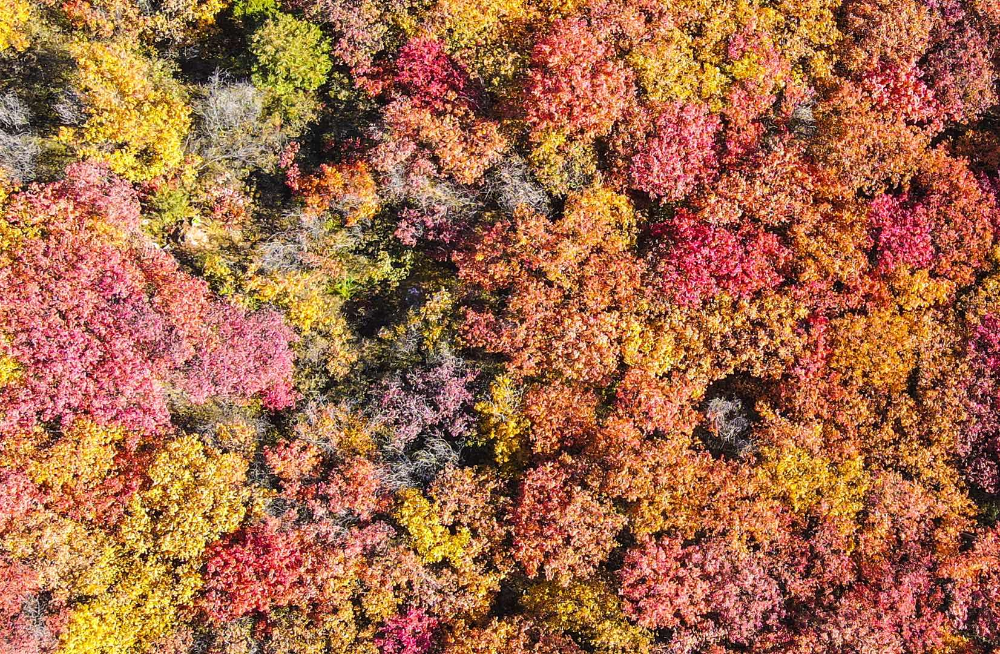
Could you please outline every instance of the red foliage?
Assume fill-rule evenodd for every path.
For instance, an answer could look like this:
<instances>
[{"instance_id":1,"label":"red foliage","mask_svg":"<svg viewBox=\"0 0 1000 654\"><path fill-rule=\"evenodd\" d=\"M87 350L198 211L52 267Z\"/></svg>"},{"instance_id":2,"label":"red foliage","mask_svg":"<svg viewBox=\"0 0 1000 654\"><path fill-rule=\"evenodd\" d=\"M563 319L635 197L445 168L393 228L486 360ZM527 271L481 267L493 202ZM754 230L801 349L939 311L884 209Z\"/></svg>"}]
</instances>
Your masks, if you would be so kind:
<instances>
[{"instance_id":1,"label":"red foliage","mask_svg":"<svg viewBox=\"0 0 1000 654\"><path fill-rule=\"evenodd\" d=\"M526 473L510 517L514 535L513 555L530 577L542 573L548 579L567 583L575 577L586 577L603 562L615 545L615 537L623 523L622 517L616 514L612 507L578 485L564 465L557 463L545 463Z\"/></svg>"},{"instance_id":2,"label":"red foliage","mask_svg":"<svg viewBox=\"0 0 1000 654\"><path fill-rule=\"evenodd\" d=\"M474 105L474 92L468 76L449 56L440 42L427 39L411 39L401 48L395 63L396 68L395 83L399 90L411 98L417 104L437 111L445 109L450 104L470 106Z\"/></svg>"},{"instance_id":3,"label":"red foliage","mask_svg":"<svg viewBox=\"0 0 1000 654\"><path fill-rule=\"evenodd\" d=\"M993 642L1000 640L1000 531L995 527L978 533L974 545L969 552L962 554L949 568L949 576L953 578L952 599L949 611L956 623L984 641Z\"/></svg>"},{"instance_id":4,"label":"red foliage","mask_svg":"<svg viewBox=\"0 0 1000 654\"><path fill-rule=\"evenodd\" d=\"M882 111L892 111L897 113L910 123L926 123L940 120L940 110L931 91L922 79L922 73L913 61L902 64L889 64L881 63L870 70L862 78L861 87L870 97L875 107Z\"/></svg>"},{"instance_id":5,"label":"red foliage","mask_svg":"<svg viewBox=\"0 0 1000 654\"><path fill-rule=\"evenodd\" d=\"M747 298L763 290L776 287L784 280L782 269L791 254L776 236L754 225L746 225L734 230L707 223L688 210L680 209L670 221L653 226L654 235L663 238L666 243L657 269L665 292L681 305L694 305L723 293L738 298Z\"/></svg>"},{"instance_id":6,"label":"red foliage","mask_svg":"<svg viewBox=\"0 0 1000 654\"><path fill-rule=\"evenodd\" d=\"M697 545L683 546L680 540L663 537L656 541L650 540L629 552L620 575L626 611L641 624L653 629L666 628L677 630L676 641L694 643L724 639L736 644L751 645L763 629L776 626L783 613L783 597L778 581L770 574L761 558L751 553L739 554L722 541L711 541Z\"/></svg>"},{"instance_id":7,"label":"red foliage","mask_svg":"<svg viewBox=\"0 0 1000 654\"><path fill-rule=\"evenodd\" d=\"M674 103L665 106L652 118L642 114L637 122L641 125L651 124L652 134L636 147L628 167L629 185L633 188L648 193L655 198L673 202L682 200L700 184L710 181L716 172L717 160L715 139L721 125L720 120L708 112L704 105Z\"/></svg>"},{"instance_id":8,"label":"red foliage","mask_svg":"<svg viewBox=\"0 0 1000 654\"><path fill-rule=\"evenodd\" d=\"M404 614L390 619L383 625L375 642L382 654L428 654L434 646L434 635L439 622L436 618L428 615L420 609L412 609Z\"/></svg>"},{"instance_id":9,"label":"red foliage","mask_svg":"<svg viewBox=\"0 0 1000 654\"><path fill-rule=\"evenodd\" d=\"M288 346L296 337L279 312L271 311L260 311L250 314L237 307L221 303L215 303L203 318L206 330L196 353L186 362L183 380L179 384L195 403L200 403L211 397L233 398L260 397L267 408L278 410L292 406L296 397L291 385L294 356Z\"/></svg>"},{"instance_id":10,"label":"red foliage","mask_svg":"<svg viewBox=\"0 0 1000 654\"><path fill-rule=\"evenodd\" d=\"M548 34L536 43L532 53L532 66L525 92L524 103L528 123L536 131L549 129L562 131L588 138L607 134L632 100L634 90L631 72L617 61L613 49L605 42L583 20L577 19L556 20Z\"/></svg>"},{"instance_id":11,"label":"red foliage","mask_svg":"<svg viewBox=\"0 0 1000 654\"><path fill-rule=\"evenodd\" d=\"M556 383L534 386L526 393L524 414L532 424L531 436L534 452L541 454L549 454L567 449L578 449L587 443L597 428L596 413L599 402L595 394L577 387Z\"/></svg>"},{"instance_id":12,"label":"red foliage","mask_svg":"<svg viewBox=\"0 0 1000 654\"><path fill-rule=\"evenodd\" d=\"M201 605L211 619L220 622L235 619L253 611L267 611L273 606L286 606L304 599L303 577L306 572L301 543L296 532L283 530L273 520L241 530L222 542L211 547L207 554L204 594Z\"/></svg>"},{"instance_id":13,"label":"red foliage","mask_svg":"<svg viewBox=\"0 0 1000 654\"><path fill-rule=\"evenodd\" d=\"M1000 419L995 411L1000 398L1000 317L988 312L975 327L967 347L971 369L966 391L968 395L968 406L972 419L962 432L958 446L965 463L966 475L973 484L991 494L1000 493Z\"/></svg>"},{"instance_id":14,"label":"red foliage","mask_svg":"<svg viewBox=\"0 0 1000 654\"><path fill-rule=\"evenodd\" d=\"M936 151L928 156L909 193L898 197L883 195L873 201L871 223L876 239L876 254L880 271L890 271L899 266L928 267L936 274L960 283L967 283L973 274L982 267L996 227L997 207L992 192L974 176L963 161L946 156L943 152Z\"/></svg>"},{"instance_id":15,"label":"red foliage","mask_svg":"<svg viewBox=\"0 0 1000 654\"><path fill-rule=\"evenodd\" d=\"M921 207L911 208L908 196L899 197L883 195L873 200L869 219L875 243L875 254L877 262L877 270L881 273L891 273L899 267L914 269L928 267L933 261L935 257L931 225L925 211Z\"/></svg>"}]
</instances>

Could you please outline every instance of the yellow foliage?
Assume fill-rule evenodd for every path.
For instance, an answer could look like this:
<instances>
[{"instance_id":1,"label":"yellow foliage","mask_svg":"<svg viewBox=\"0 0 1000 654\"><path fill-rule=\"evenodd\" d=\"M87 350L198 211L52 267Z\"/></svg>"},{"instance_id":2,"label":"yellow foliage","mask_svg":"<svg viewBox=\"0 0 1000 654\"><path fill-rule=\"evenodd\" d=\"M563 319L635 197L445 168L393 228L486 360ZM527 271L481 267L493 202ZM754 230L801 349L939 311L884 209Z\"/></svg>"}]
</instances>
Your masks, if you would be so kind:
<instances>
[{"instance_id":1,"label":"yellow foliage","mask_svg":"<svg viewBox=\"0 0 1000 654\"><path fill-rule=\"evenodd\" d=\"M190 126L190 108L180 87L157 61L141 54L136 46L123 43L90 41L75 44L70 48L78 67L76 85L85 105L88 117L82 127L62 127L57 139L74 147L81 158L93 158L105 162L117 173L133 181L145 181L170 172L182 163L184 140Z\"/></svg>"},{"instance_id":2,"label":"yellow foliage","mask_svg":"<svg viewBox=\"0 0 1000 654\"><path fill-rule=\"evenodd\" d=\"M438 289L419 307L408 311L404 319L398 323L383 330L380 336L386 339L396 340L419 336L423 348L430 352L438 351L447 345L449 336L453 335L456 329L456 323L454 307L454 296L446 289Z\"/></svg>"},{"instance_id":3,"label":"yellow foliage","mask_svg":"<svg viewBox=\"0 0 1000 654\"><path fill-rule=\"evenodd\" d=\"M376 448L372 436L373 427L365 416L351 411L342 405L327 404L317 408L314 415L296 426L295 434L298 439L321 446L330 450L342 459L358 456L370 456Z\"/></svg>"},{"instance_id":4,"label":"yellow foliage","mask_svg":"<svg viewBox=\"0 0 1000 654\"><path fill-rule=\"evenodd\" d=\"M116 582L102 591L85 593L96 597L74 608L61 638L61 654L116 654L141 651L175 627L181 607L189 603L201 586L200 557L209 543L238 526L245 513L248 491L243 485L248 461L235 454L223 454L204 447L199 440L191 436L183 436L168 443L156 457L148 471L150 487L132 497L117 535Z\"/></svg>"},{"instance_id":5,"label":"yellow foliage","mask_svg":"<svg viewBox=\"0 0 1000 654\"><path fill-rule=\"evenodd\" d=\"M668 456L643 470L635 471L635 480L639 486L635 503L630 507L629 516L630 524L637 535L645 535L663 531L673 531L688 539L692 537L705 525L713 500L713 489L706 481L712 473L711 458L690 451L682 439L675 439L669 446Z\"/></svg>"},{"instance_id":6,"label":"yellow foliage","mask_svg":"<svg viewBox=\"0 0 1000 654\"><path fill-rule=\"evenodd\" d=\"M831 362L831 367L842 375L844 379L860 386L869 386L895 393L904 391L910 372L917 363L917 349L925 337L927 325L921 314L902 313L892 309L880 309L862 317L854 316L836 321L832 326L837 338L837 344Z\"/></svg>"},{"instance_id":7,"label":"yellow foliage","mask_svg":"<svg viewBox=\"0 0 1000 654\"><path fill-rule=\"evenodd\" d=\"M0 7L0 55L8 50L21 51L27 48L30 42L29 29L31 18L31 6L28 0L5 0Z\"/></svg>"},{"instance_id":8,"label":"yellow foliage","mask_svg":"<svg viewBox=\"0 0 1000 654\"><path fill-rule=\"evenodd\" d=\"M131 558L122 565L121 581L108 592L74 609L67 625L60 638L60 654L121 654L145 651L152 642L169 632L176 624L180 607L191 601L202 583L194 564L187 564L176 567L155 560L149 561Z\"/></svg>"},{"instance_id":9,"label":"yellow foliage","mask_svg":"<svg viewBox=\"0 0 1000 654\"><path fill-rule=\"evenodd\" d=\"M894 298L902 310L909 311L928 308L938 304L944 304L955 295L956 285L952 280L932 277L927 269L919 269L912 272L902 267L893 274L892 286L894 291Z\"/></svg>"},{"instance_id":10,"label":"yellow foliage","mask_svg":"<svg viewBox=\"0 0 1000 654\"><path fill-rule=\"evenodd\" d=\"M256 448L258 435L258 429L250 422L236 419L219 424L216 428L216 435L217 441L223 448L251 455Z\"/></svg>"},{"instance_id":11,"label":"yellow foliage","mask_svg":"<svg viewBox=\"0 0 1000 654\"><path fill-rule=\"evenodd\" d=\"M566 223L581 225L581 238L605 238L604 230L599 230L595 233L587 233L595 230L588 229L588 223L595 223L603 227L610 227L614 235L620 239L619 243L600 242L600 246L609 249L626 248L634 245L636 236L636 215L631 200L626 196L616 192L597 182L577 193L573 193L567 198L565 206Z\"/></svg>"},{"instance_id":12,"label":"yellow foliage","mask_svg":"<svg viewBox=\"0 0 1000 654\"><path fill-rule=\"evenodd\" d=\"M17 382L21 378L22 374L19 364L14 358L6 355L0 355L0 388L10 385Z\"/></svg>"},{"instance_id":13,"label":"yellow foliage","mask_svg":"<svg viewBox=\"0 0 1000 654\"><path fill-rule=\"evenodd\" d=\"M205 253L201 263L202 273L206 279L210 281L213 288L221 295L230 295L236 290L238 282L238 276L224 256L217 252L212 251Z\"/></svg>"},{"instance_id":14,"label":"yellow foliage","mask_svg":"<svg viewBox=\"0 0 1000 654\"><path fill-rule=\"evenodd\" d=\"M194 436L183 436L169 443L156 458L148 472L151 487L131 499L121 531L121 540L138 553L164 556L186 561L196 558L212 540L235 529L243 518L249 491L243 485L248 463L242 456L232 453L223 454L207 449Z\"/></svg>"},{"instance_id":15,"label":"yellow foliage","mask_svg":"<svg viewBox=\"0 0 1000 654\"><path fill-rule=\"evenodd\" d=\"M231 4L231 0L167 0L151 18L151 25L158 33L170 36L192 36L196 35L207 26L214 23L217 14Z\"/></svg>"},{"instance_id":16,"label":"yellow foliage","mask_svg":"<svg viewBox=\"0 0 1000 654\"><path fill-rule=\"evenodd\" d=\"M571 190L582 188L597 174L597 161L596 154L591 144L574 140L569 140L565 134L552 130L547 130L539 134L536 144L529 154L529 161L540 182L553 194L564 195Z\"/></svg>"},{"instance_id":17,"label":"yellow foliage","mask_svg":"<svg viewBox=\"0 0 1000 654\"><path fill-rule=\"evenodd\" d=\"M510 376L505 374L497 377L491 385L489 398L476 404L475 409L480 417L480 436L484 441L493 443L495 461L502 466L521 463L528 454L526 438L530 423L521 413L519 395Z\"/></svg>"},{"instance_id":18,"label":"yellow foliage","mask_svg":"<svg viewBox=\"0 0 1000 654\"><path fill-rule=\"evenodd\" d=\"M779 88L789 80L770 78L771 74L752 52L735 61L728 61L727 49L732 37L749 30L754 40L776 49L791 66L792 79L811 77L828 78L834 62L830 50L839 38L834 12L840 5L839 0L781 0L776 3L766 3L755 0L678 0L670 5L678 19L675 23L658 29L629 53L628 60L636 72L639 83L652 101L705 101L714 112L725 107L725 96L734 81L751 80Z\"/></svg>"},{"instance_id":19,"label":"yellow foliage","mask_svg":"<svg viewBox=\"0 0 1000 654\"><path fill-rule=\"evenodd\" d=\"M697 331L690 327L686 328L674 322L677 314L668 315L647 322L631 319L623 327L623 359L628 366L646 368L656 375L663 375L674 369L681 363L685 349L692 349L699 343Z\"/></svg>"},{"instance_id":20,"label":"yellow foliage","mask_svg":"<svg viewBox=\"0 0 1000 654\"><path fill-rule=\"evenodd\" d=\"M1000 302L1000 274L995 273L986 277L976 285L975 290L962 300L962 309L968 320L978 324L986 314L994 312L996 307Z\"/></svg>"},{"instance_id":21,"label":"yellow foliage","mask_svg":"<svg viewBox=\"0 0 1000 654\"><path fill-rule=\"evenodd\" d=\"M126 430L117 426L99 426L87 420L81 419L74 422L51 447L43 450L32 456L25 469L35 483L56 490L83 491L100 483L114 468L118 444L126 437Z\"/></svg>"},{"instance_id":22,"label":"yellow foliage","mask_svg":"<svg viewBox=\"0 0 1000 654\"><path fill-rule=\"evenodd\" d=\"M690 38L676 27L657 35L634 50L629 54L628 61L637 73L637 80L651 100L658 102L671 101L685 101L697 98L717 100L712 109L718 109L718 97L722 91L721 74L714 66L701 64L695 59Z\"/></svg>"},{"instance_id":23,"label":"yellow foliage","mask_svg":"<svg viewBox=\"0 0 1000 654\"><path fill-rule=\"evenodd\" d=\"M317 616L310 616L296 610L280 610L273 612L270 624L271 636L268 651L274 654L297 654L356 653L368 652L375 654L378 650L369 642L369 648L365 649L364 644L357 642L359 631L354 619L353 608L349 602L336 606L333 613L327 613Z\"/></svg>"},{"instance_id":24,"label":"yellow foliage","mask_svg":"<svg viewBox=\"0 0 1000 654\"><path fill-rule=\"evenodd\" d=\"M538 13L532 5L524 0L439 0L425 17L425 29L447 44L449 52L483 81L488 91L503 96L505 92L513 89L515 79L526 68L530 52L529 39Z\"/></svg>"},{"instance_id":25,"label":"yellow foliage","mask_svg":"<svg viewBox=\"0 0 1000 654\"><path fill-rule=\"evenodd\" d=\"M254 277L248 285L257 300L275 305L285 310L288 320L303 334L307 334L314 330L327 331L343 321L338 311L342 303L338 298L327 293L321 276L317 271L295 270L268 277Z\"/></svg>"},{"instance_id":26,"label":"yellow foliage","mask_svg":"<svg viewBox=\"0 0 1000 654\"><path fill-rule=\"evenodd\" d=\"M396 518L409 534L413 545L426 563L438 563L446 559L458 566L468 562L467 549L471 540L471 533L463 526L454 533L441 523L436 507L416 489L408 488L399 492L400 505L396 512Z\"/></svg>"},{"instance_id":27,"label":"yellow foliage","mask_svg":"<svg viewBox=\"0 0 1000 654\"><path fill-rule=\"evenodd\" d=\"M543 0L542 5L547 11L555 17L565 17L570 16L587 3L583 0Z\"/></svg>"},{"instance_id":28,"label":"yellow foliage","mask_svg":"<svg viewBox=\"0 0 1000 654\"><path fill-rule=\"evenodd\" d=\"M612 654L637 654L650 652L652 645L651 634L643 628L630 624L624 616L617 595L611 591L606 583L599 579L583 583L576 583L566 587L553 582L545 582L529 589L522 600L526 608L543 619L554 630L582 633L593 645L596 652Z\"/></svg>"},{"instance_id":29,"label":"yellow foliage","mask_svg":"<svg viewBox=\"0 0 1000 654\"><path fill-rule=\"evenodd\" d=\"M302 335L317 334L325 338L326 354L326 370L337 379L346 375L357 360L358 354L353 346L354 336L349 325L341 312L343 297L333 293L330 287L331 280L323 270L295 270L266 276L253 276L246 287L256 300L275 305L284 311L287 319Z\"/></svg>"},{"instance_id":30,"label":"yellow foliage","mask_svg":"<svg viewBox=\"0 0 1000 654\"><path fill-rule=\"evenodd\" d=\"M796 329L799 322L809 314L807 308L785 293L767 293L755 298L742 300L720 295L700 307L686 308L672 307L662 313L634 318L625 327L624 353L626 362L660 375L679 370L691 379L719 378L738 368L743 368L751 374L762 377L782 366L803 342Z\"/></svg>"},{"instance_id":31,"label":"yellow foliage","mask_svg":"<svg viewBox=\"0 0 1000 654\"><path fill-rule=\"evenodd\" d=\"M454 298L447 290L438 290L418 310L416 318L419 322L421 334L424 341L424 346L428 351L432 351L441 344L443 338L451 326L449 317L453 314Z\"/></svg>"},{"instance_id":32,"label":"yellow foliage","mask_svg":"<svg viewBox=\"0 0 1000 654\"><path fill-rule=\"evenodd\" d=\"M816 512L837 521L845 532L852 530L854 518L863 507L863 500L868 484L862 457L855 456L838 463L794 445L789 444L781 447L762 448L763 469L780 493L786 498L794 512L801 514Z\"/></svg>"},{"instance_id":33,"label":"yellow foliage","mask_svg":"<svg viewBox=\"0 0 1000 654\"><path fill-rule=\"evenodd\" d=\"M118 578L119 574L116 564L119 552L108 535L44 509L31 512L25 519L16 522L0 541L0 549L13 559L32 561L42 587L53 589L54 596L59 602L80 595L94 595L102 592Z\"/></svg>"},{"instance_id":34,"label":"yellow foliage","mask_svg":"<svg viewBox=\"0 0 1000 654\"><path fill-rule=\"evenodd\" d=\"M40 226L31 222L17 226L6 220L0 218L0 264L7 267L18 254L23 242L38 237L40 233Z\"/></svg>"}]
</instances>

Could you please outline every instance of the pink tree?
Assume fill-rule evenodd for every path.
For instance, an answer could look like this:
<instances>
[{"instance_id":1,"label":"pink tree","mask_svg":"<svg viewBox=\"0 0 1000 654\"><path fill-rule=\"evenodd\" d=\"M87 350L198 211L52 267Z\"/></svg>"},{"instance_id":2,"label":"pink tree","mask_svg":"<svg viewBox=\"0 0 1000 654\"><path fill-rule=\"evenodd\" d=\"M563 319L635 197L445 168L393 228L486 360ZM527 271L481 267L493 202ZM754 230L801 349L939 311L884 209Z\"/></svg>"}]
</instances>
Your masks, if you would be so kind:
<instances>
[{"instance_id":1,"label":"pink tree","mask_svg":"<svg viewBox=\"0 0 1000 654\"><path fill-rule=\"evenodd\" d=\"M12 197L2 223L9 237L0 254L0 354L13 364L12 382L0 388L0 400L5 406L0 433L31 428L39 422L61 421L65 424L80 415L102 423L115 422L139 431L153 430L168 423L167 391L170 386L186 391L195 403L216 396L238 399L260 398L275 410L291 404L292 355L288 345L294 336L277 313L249 313L213 298L204 282L184 273L172 257L152 245L140 229L140 207L130 186L97 165L80 164L69 167L65 180L31 188Z\"/></svg>"},{"instance_id":2,"label":"pink tree","mask_svg":"<svg viewBox=\"0 0 1000 654\"><path fill-rule=\"evenodd\" d=\"M674 202L682 200L701 183L708 181L714 176L718 164L715 141L721 125L719 118L709 113L703 104L670 103L652 117L643 112L639 114L639 123L652 122L652 132L644 140L632 146L627 171L628 185L662 200Z\"/></svg>"},{"instance_id":3,"label":"pink tree","mask_svg":"<svg viewBox=\"0 0 1000 654\"><path fill-rule=\"evenodd\" d=\"M387 620L376 639L376 643L382 654L428 654L434 648L434 637L439 621L434 617L419 609L411 609L405 613Z\"/></svg>"}]
</instances>

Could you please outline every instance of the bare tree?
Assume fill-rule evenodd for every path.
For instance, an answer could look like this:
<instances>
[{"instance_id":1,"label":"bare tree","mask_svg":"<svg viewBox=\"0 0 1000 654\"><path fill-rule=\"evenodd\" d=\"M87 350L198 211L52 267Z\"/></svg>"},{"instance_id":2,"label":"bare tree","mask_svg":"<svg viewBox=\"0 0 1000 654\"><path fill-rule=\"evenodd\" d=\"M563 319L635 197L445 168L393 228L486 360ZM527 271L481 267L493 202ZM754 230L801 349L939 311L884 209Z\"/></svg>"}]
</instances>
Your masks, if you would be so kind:
<instances>
[{"instance_id":1,"label":"bare tree","mask_svg":"<svg viewBox=\"0 0 1000 654\"><path fill-rule=\"evenodd\" d=\"M263 93L250 83L233 80L221 72L216 72L204 88L204 98L194 106L198 125L189 147L201 156L205 163L243 171L258 167L267 167L275 162L282 146L283 138L278 125L265 116Z\"/></svg>"},{"instance_id":2,"label":"bare tree","mask_svg":"<svg viewBox=\"0 0 1000 654\"><path fill-rule=\"evenodd\" d=\"M75 126L79 125L83 122L85 113L83 101L78 93L75 89L69 88L60 93L59 97L53 107L54 112L63 124L69 126Z\"/></svg>"},{"instance_id":3,"label":"bare tree","mask_svg":"<svg viewBox=\"0 0 1000 654\"><path fill-rule=\"evenodd\" d=\"M742 457L749 451L753 444L750 438L750 430L751 424L744 407L741 399L737 398L715 397L708 401L705 411L705 415L709 422L710 447Z\"/></svg>"},{"instance_id":4,"label":"bare tree","mask_svg":"<svg viewBox=\"0 0 1000 654\"><path fill-rule=\"evenodd\" d=\"M0 165L5 177L22 182L30 181L34 176L36 159L40 150L37 140L29 130L30 112L26 104L12 93L0 94Z\"/></svg>"},{"instance_id":5,"label":"bare tree","mask_svg":"<svg viewBox=\"0 0 1000 654\"><path fill-rule=\"evenodd\" d=\"M551 208L549 196L534 178L527 164L521 157L513 156L505 160L492 170L487 177L488 192L507 213L512 213L518 206L526 206L541 214L550 214Z\"/></svg>"},{"instance_id":6,"label":"bare tree","mask_svg":"<svg viewBox=\"0 0 1000 654\"><path fill-rule=\"evenodd\" d=\"M382 483L388 488L394 490L409 487L423 487L430 483L442 469L450 465L458 465L460 450L441 437L431 436L423 440L421 447L410 453L390 442L383 444L382 451L385 461L382 471Z\"/></svg>"}]
</instances>

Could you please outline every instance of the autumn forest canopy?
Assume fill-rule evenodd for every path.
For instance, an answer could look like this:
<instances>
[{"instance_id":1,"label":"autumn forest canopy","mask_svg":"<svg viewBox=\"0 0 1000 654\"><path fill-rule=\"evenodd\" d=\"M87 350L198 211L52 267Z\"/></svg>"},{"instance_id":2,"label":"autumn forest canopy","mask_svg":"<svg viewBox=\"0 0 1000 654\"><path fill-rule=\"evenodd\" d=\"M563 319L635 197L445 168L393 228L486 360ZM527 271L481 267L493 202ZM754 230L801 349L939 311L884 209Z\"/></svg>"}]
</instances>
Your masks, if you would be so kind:
<instances>
[{"instance_id":1,"label":"autumn forest canopy","mask_svg":"<svg viewBox=\"0 0 1000 654\"><path fill-rule=\"evenodd\" d=\"M1000 650L1000 6L998 0L0 0L0 654L984 654Z\"/></svg>"}]
</instances>

